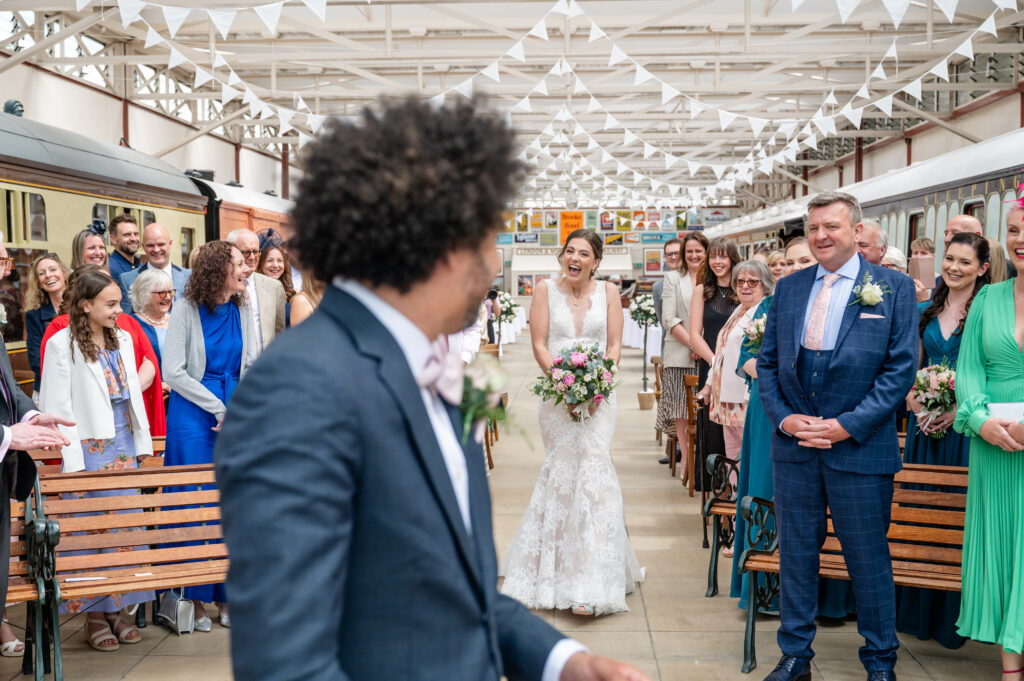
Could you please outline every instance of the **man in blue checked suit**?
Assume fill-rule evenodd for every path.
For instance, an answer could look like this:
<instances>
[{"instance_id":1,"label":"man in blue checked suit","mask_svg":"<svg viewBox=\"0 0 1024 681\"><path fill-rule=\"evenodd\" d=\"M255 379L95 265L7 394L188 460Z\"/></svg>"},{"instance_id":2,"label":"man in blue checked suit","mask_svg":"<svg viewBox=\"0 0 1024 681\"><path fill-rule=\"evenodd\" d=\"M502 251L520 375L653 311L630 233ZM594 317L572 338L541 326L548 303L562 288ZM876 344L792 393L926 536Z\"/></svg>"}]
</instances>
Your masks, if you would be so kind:
<instances>
[{"instance_id":1,"label":"man in blue checked suit","mask_svg":"<svg viewBox=\"0 0 1024 681\"><path fill-rule=\"evenodd\" d=\"M771 447L781 563L780 624L778 639L783 659L765 681L809 681L818 599L819 552L826 535L826 507L831 509L833 522L850 573L858 612L858 630L866 641L859 654L870 681L893 681L896 651L894 587L886 534L889 527L894 475L901 467L894 412L904 400L914 380L918 356L917 316L914 283L907 276L869 263L855 251L861 216L858 200L847 194L826 191L810 201L807 223L809 244L820 265L793 274L778 283L769 315L757 367L763 407L776 428Z\"/></svg>"}]
</instances>

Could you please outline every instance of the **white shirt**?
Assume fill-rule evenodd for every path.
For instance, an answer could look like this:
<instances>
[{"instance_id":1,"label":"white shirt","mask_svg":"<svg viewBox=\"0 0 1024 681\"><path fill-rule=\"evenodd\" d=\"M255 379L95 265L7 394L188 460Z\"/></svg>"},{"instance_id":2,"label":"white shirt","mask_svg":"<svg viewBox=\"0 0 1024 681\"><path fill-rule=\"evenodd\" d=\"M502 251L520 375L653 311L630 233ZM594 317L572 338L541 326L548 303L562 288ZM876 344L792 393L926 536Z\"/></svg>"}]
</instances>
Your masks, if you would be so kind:
<instances>
[{"instance_id":1,"label":"white shirt","mask_svg":"<svg viewBox=\"0 0 1024 681\"><path fill-rule=\"evenodd\" d=\"M262 351L264 346L260 322L260 308L257 295L255 283L256 276L253 274L246 279L246 286L253 322L255 326L255 333L258 350Z\"/></svg>"},{"instance_id":2,"label":"white shirt","mask_svg":"<svg viewBox=\"0 0 1024 681\"><path fill-rule=\"evenodd\" d=\"M334 279L334 285L358 300L385 328L398 344L414 376L422 371L431 355L431 341L420 329L401 313L367 288L356 282L339 278ZM466 460L461 444L442 400L437 394L426 388L420 388L420 394L425 406L449 475L464 524L468 532L472 533ZM587 648L577 641L567 638L559 641L551 650L545 663L541 681L557 681L570 656Z\"/></svg>"},{"instance_id":3,"label":"white shirt","mask_svg":"<svg viewBox=\"0 0 1024 681\"><path fill-rule=\"evenodd\" d=\"M467 364L471 363L474 359L479 350L481 342L481 337L485 324L485 319L484 315L478 315L476 321L468 327L457 333L448 335L448 344L449 352L458 354L463 361Z\"/></svg>"},{"instance_id":4,"label":"white shirt","mask_svg":"<svg viewBox=\"0 0 1024 681\"><path fill-rule=\"evenodd\" d=\"M10 447L13 438L13 434L9 426L0 426L0 430L3 434L2 441L0 441L0 464L3 461ZM36 410L30 410L20 419L19 423L24 423L42 413Z\"/></svg>"}]
</instances>

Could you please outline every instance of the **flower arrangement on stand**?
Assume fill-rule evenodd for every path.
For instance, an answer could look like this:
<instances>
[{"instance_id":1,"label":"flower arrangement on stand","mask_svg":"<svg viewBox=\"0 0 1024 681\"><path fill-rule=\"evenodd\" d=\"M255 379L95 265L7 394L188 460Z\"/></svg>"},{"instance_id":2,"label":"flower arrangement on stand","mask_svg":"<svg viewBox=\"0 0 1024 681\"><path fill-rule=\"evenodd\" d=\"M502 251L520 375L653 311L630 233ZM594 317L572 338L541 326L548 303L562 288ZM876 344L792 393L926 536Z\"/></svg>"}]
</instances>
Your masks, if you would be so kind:
<instances>
[{"instance_id":1,"label":"flower arrangement on stand","mask_svg":"<svg viewBox=\"0 0 1024 681\"><path fill-rule=\"evenodd\" d=\"M955 393L955 371L944 362L926 367L917 372L911 392L912 397L921 404L922 409L914 415L918 418L918 427L922 430L929 425L932 421L951 409L956 400ZM938 439L945 436L945 430L929 433L929 437Z\"/></svg>"},{"instance_id":2,"label":"flower arrangement on stand","mask_svg":"<svg viewBox=\"0 0 1024 681\"><path fill-rule=\"evenodd\" d=\"M502 343L501 339L503 323L510 323L516 319L520 305L514 301L514 300L508 292L502 291L498 293L497 301L500 309L500 313L497 319L498 323L497 342L500 354Z\"/></svg>"},{"instance_id":3,"label":"flower arrangement on stand","mask_svg":"<svg viewBox=\"0 0 1024 681\"><path fill-rule=\"evenodd\" d=\"M572 422L579 422L593 415L603 402L609 397L616 386L615 377L618 370L614 361L601 351L597 343L590 346L579 343L564 349L554 357L551 370L538 378L532 390L545 401L553 400L556 405L566 403Z\"/></svg>"},{"instance_id":4,"label":"flower arrangement on stand","mask_svg":"<svg viewBox=\"0 0 1024 681\"><path fill-rule=\"evenodd\" d=\"M647 361L648 327L659 324L652 295L643 295L634 299L628 308L631 319L643 329L643 371L642 376L643 394L648 394ZM641 396L640 401L642 410L653 408L653 399L649 400L650 406L644 406L649 403Z\"/></svg>"}]
</instances>

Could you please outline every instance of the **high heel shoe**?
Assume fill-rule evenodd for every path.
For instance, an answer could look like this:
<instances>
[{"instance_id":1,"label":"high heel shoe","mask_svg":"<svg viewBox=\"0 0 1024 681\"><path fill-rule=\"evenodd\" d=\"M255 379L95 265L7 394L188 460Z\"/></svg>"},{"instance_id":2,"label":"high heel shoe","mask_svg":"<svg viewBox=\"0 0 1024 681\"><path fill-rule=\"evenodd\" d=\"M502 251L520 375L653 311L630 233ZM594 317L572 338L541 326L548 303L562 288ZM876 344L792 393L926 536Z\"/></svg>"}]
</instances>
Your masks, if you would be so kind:
<instances>
[{"instance_id":1,"label":"high heel shoe","mask_svg":"<svg viewBox=\"0 0 1024 681\"><path fill-rule=\"evenodd\" d=\"M595 616L595 610L594 606L589 606L581 604L573 604L571 607L571 612L576 615L587 616Z\"/></svg>"}]
</instances>

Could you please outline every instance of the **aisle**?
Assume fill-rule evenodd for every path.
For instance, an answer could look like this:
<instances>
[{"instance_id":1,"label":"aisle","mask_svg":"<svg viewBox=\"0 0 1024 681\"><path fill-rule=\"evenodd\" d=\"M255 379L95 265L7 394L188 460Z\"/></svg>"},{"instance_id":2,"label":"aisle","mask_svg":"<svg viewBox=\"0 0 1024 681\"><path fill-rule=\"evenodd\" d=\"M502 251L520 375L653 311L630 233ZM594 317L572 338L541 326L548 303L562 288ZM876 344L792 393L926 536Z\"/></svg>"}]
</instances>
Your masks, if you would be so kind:
<instances>
[{"instance_id":1,"label":"aisle","mask_svg":"<svg viewBox=\"0 0 1024 681\"><path fill-rule=\"evenodd\" d=\"M780 655L774 639L778 619L764 618L758 622L758 668L748 675L740 673L745 615L727 595L731 560L721 561L720 584L724 594L706 599L708 552L702 549L698 495L691 499L657 460L662 455L653 437L654 412L638 410L635 393L639 390L641 351L629 348L623 353L625 382L620 387L618 419L613 456L623 490L627 527L641 564L647 568L647 581L626 600L632 611L598 618L578 617L559 610L538 613L597 653L630 661L656 681L759 681L772 670ZM544 456L537 426L537 398L529 391L537 371L528 343L506 346L503 363L510 373L510 410L514 425L505 427L494 453L496 467L490 478L494 512L495 540L499 556L504 553L528 500ZM966 678L999 678L998 649L971 642L955 652L902 635L897 672L900 681L960 681ZM815 681L846 681L865 678L856 653L862 642L854 622L820 625L815 646Z\"/></svg>"}]
</instances>

